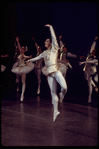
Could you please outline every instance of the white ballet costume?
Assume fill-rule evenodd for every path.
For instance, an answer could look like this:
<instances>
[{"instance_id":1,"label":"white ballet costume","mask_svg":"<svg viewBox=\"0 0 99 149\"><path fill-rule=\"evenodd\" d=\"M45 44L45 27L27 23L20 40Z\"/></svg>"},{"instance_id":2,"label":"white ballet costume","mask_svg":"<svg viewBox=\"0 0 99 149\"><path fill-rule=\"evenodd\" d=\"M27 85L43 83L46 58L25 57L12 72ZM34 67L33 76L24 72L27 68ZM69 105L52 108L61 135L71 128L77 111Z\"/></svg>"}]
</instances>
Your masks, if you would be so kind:
<instances>
[{"instance_id":1,"label":"white ballet costume","mask_svg":"<svg viewBox=\"0 0 99 149\"><path fill-rule=\"evenodd\" d=\"M25 85L26 74L33 70L34 68L34 64L31 62L27 64L25 64L26 55L25 57L25 54L23 58L20 54L18 57L18 61L14 64L11 70L12 72L21 76L22 80L22 92L20 100L23 101L24 95L26 84Z\"/></svg>"},{"instance_id":2,"label":"white ballet costume","mask_svg":"<svg viewBox=\"0 0 99 149\"><path fill-rule=\"evenodd\" d=\"M56 93L57 85L57 81L60 84L61 88L60 98L61 102L62 102L66 92L67 92L67 87L66 82L62 74L58 69L57 61L58 51L59 47L57 42L55 34L52 26L50 26L50 30L52 39L52 45L51 49L49 49L45 51L38 56L32 59L29 60L34 62L43 58L45 63L46 71L46 75L47 73L48 78L47 78L51 93L52 98L52 102L54 109L53 118L53 122L55 121L57 117L60 113L58 110L58 97Z\"/></svg>"}]
</instances>

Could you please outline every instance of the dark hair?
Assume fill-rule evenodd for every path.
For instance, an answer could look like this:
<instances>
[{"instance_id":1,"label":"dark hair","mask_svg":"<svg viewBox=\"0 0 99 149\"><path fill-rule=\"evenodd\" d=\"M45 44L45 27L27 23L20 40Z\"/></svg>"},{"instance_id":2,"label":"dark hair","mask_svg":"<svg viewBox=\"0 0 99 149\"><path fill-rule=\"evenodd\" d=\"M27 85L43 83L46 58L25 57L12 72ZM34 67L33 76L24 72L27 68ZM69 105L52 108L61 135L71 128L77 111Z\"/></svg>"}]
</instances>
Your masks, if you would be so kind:
<instances>
[{"instance_id":1,"label":"dark hair","mask_svg":"<svg viewBox=\"0 0 99 149\"><path fill-rule=\"evenodd\" d=\"M64 44L64 47L67 48L68 51L68 45L66 44Z\"/></svg>"},{"instance_id":2,"label":"dark hair","mask_svg":"<svg viewBox=\"0 0 99 149\"><path fill-rule=\"evenodd\" d=\"M49 39L52 44L52 40L49 36L48 38L45 39Z\"/></svg>"}]
</instances>

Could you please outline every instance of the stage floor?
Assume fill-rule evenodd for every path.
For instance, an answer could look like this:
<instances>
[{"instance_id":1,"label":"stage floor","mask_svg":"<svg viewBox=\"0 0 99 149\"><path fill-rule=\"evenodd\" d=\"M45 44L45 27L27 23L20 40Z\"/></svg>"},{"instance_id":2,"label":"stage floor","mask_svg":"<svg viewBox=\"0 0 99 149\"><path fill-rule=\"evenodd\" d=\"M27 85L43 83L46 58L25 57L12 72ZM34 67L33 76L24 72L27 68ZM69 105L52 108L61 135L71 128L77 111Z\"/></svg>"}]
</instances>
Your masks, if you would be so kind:
<instances>
[{"instance_id":1,"label":"stage floor","mask_svg":"<svg viewBox=\"0 0 99 149\"><path fill-rule=\"evenodd\" d=\"M72 103L68 102L59 103L59 108L60 114L57 118L55 122L53 122L53 107L51 103L51 99L47 100L39 96L33 97L25 97L25 99L23 103L20 102L19 98L14 95L9 97L7 101L7 97L1 101L1 144L4 146L97 146L98 142L98 110L97 106L92 106L89 104L79 104L71 102Z\"/></svg>"}]
</instances>

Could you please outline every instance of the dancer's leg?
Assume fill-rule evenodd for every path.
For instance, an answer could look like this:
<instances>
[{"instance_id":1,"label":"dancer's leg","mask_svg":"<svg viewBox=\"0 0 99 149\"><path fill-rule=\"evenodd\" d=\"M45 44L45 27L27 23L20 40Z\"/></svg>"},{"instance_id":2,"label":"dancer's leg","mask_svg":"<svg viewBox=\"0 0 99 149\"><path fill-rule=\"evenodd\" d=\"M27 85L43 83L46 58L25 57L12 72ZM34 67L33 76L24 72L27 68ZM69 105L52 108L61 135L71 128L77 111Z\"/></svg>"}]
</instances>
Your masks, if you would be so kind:
<instances>
[{"instance_id":1,"label":"dancer's leg","mask_svg":"<svg viewBox=\"0 0 99 149\"><path fill-rule=\"evenodd\" d=\"M23 101L25 89L26 87L25 79L26 81L26 74L22 74L21 76L22 82L22 88L21 99L19 100Z\"/></svg>"},{"instance_id":2,"label":"dancer's leg","mask_svg":"<svg viewBox=\"0 0 99 149\"><path fill-rule=\"evenodd\" d=\"M89 92L88 101L90 104L92 99L91 98L93 86L92 88L92 77L88 76L88 88Z\"/></svg>"},{"instance_id":3,"label":"dancer's leg","mask_svg":"<svg viewBox=\"0 0 99 149\"><path fill-rule=\"evenodd\" d=\"M91 84L92 84L96 92L98 92L98 88L95 84L93 80L91 80Z\"/></svg>"},{"instance_id":4,"label":"dancer's leg","mask_svg":"<svg viewBox=\"0 0 99 149\"><path fill-rule=\"evenodd\" d=\"M62 102L65 95L67 91L67 86L66 81L63 76L61 72L59 71L57 71L55 75L55 78L60 85L61 87L61 91L59 95L60 95L60 102Z\"/></svg>"},{"instance_id":5,"label":"dancer's leg","mask_svg":"<svg viewBox=\"0 0 99 149\"><path fill-rule=\"evenodd\" d=\"M57 92L57 83L54 77L49 77L48 75L48 83L50 88L52 99L52 103L54 108L53 119L53 123L55 121L57 117L60 113L58 110L58 98L56 90Z\"/></svg>"},{"instance_id":6,"label":"dancer's leg","mask_svg":"<svg viewBox=\"0 0 99 149\"><path fill-rule=\"evenodd\" d=\"M17 88L16 90L18 93L19 89L19 83L20 79L19 76L20 78L19 74L16 74L16 78Z\"/></svg>"},{"instance_id":7,"label":"dancer's leg","mask_svg":"<svg viewBox=\"0 0 99 149\"><path fill-rule=\"evenodd\" d=\"M41 69L39 68L35 68L35 72L37 76L38 84L37 94L40 94L40 90L41 80Z\"/></svg>"}]
</instances>

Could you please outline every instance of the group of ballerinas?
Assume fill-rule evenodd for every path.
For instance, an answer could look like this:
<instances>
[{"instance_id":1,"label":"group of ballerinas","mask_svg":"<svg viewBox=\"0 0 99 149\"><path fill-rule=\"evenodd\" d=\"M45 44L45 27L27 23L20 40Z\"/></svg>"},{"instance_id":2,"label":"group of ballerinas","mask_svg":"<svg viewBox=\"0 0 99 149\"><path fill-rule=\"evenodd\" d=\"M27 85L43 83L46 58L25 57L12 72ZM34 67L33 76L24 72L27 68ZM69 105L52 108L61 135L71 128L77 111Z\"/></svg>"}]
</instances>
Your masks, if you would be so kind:
<instances>
[{"instance_id":1,"label":"group of ballerinas","mask_svg":"<svg viewBox=\"0 0 99 149\"><path fill-rule=\"evenodd\" d=\"M49 85L52 99L53 109L54 107L53 118L53 122L55 121L57 117L60 113L58 110L58 101L62 102L67 91L67 86L66 79L65 79L68 67L72 68L71 63L70 65L68 57L70 57L82 59L84 57L82 56L78 56L69 52L68 51L68 46L62 42L62 36L59 36L60 46L58 44L56 36L53 28L52 25L47 24L44 26L50 28L51 38L50 40L49 38L45 40L45 44L46 50L42 52L40 45L39 47L38 45L33 36L33 38L32 38L35 44L35 46L37 50L37 54L35 58L32 58L32 55L28 56L27 57L24 53L27 51L27 47L22 46L21 48L19 41L19 37L16 37L16 44L15 46L16 50L15 57L14 57L16 62L15 63L12 68L11 71L16 74L17 91L19 91L19 77L21 77L22 83L22 91L20 100L23 101L24 97L24 94L26 86L26 74L33 70L35 67L35 72L37 76L38 84L37 94L40 94L41 76L41 71L46 77L47 75L47 80ZM98 82L98 77L96 67L97 64L98 66L98 61L95 56L95 49L96 41L98 37L96 37L92 45L90 50L90 54L87 56L86 61L80 62L79 61L80 65L81 65L85 63L84 71L85 71L87 82L88 80L89 94L88 100L89 104L91 102L92 86L93 85L94 86L96 91L98 91L98 87L95 85L94 81ZM61 88L61 92L59 93L59 97L58 99L57 92L57 82L58 82ZM42 65L43 59L45 63L45 66ZM92 79L94 75L94 79L92 81ZM35 64L32 62L36 62Z\"/></svg>"}]
</instances>

